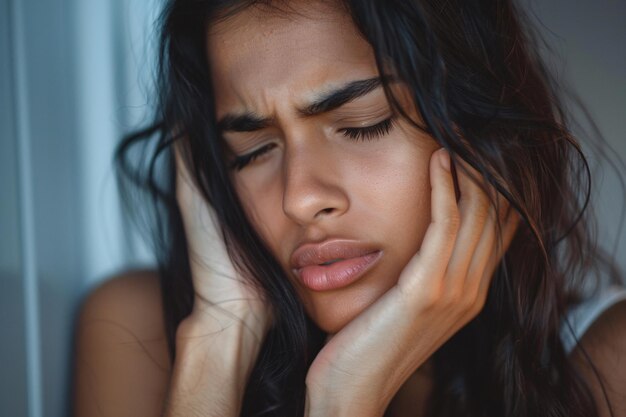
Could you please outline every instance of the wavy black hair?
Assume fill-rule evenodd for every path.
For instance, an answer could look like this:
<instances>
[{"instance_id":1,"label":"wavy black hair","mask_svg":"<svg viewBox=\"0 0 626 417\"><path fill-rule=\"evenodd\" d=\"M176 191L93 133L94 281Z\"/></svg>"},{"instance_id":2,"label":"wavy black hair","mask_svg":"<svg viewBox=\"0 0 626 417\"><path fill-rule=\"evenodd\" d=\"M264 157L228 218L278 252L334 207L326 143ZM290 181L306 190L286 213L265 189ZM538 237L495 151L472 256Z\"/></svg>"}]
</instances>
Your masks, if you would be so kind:
<instances>
[{"instance_id":1,"label":"wavy black hair","mask_svg":"<svg viewBox=\"0 0 626 417\"><path fill-rule=\"evenodd\" d=\"M556 83L537 53L543 45L512 0L336 0L374 50L380 74L392 72L408 87L422 120L413 124L426 131L456 159L460 157L480 172L487 182L499 190L523 219L516 235L495 273L483 311L434 354L434 390L428 405L431 416L553 416L588 417L598 414L588 386L569 361L559 334L567 311L581 299L581 287L605 271L616 280L618 276L610 260L594 243L592 218L588 209L591 193L590 167L571 131ZM172 360L176 354L174 339L177 325L191 312L194 296L183 224L175 196L175 170L172 144L180 140L187 164L204 196L216 210L230 255L271 302L275 318L249 380L243 402L241 416L303 416L306 371L323 344L325 335L307 316L284 271L252 227L230 181L222 142L217 132L206 42L207 26L249 7L264 7L289 14L289 1L221 0L169 0L160 19L160 44L156 87L157 109L153 125L124 138L116 153L121 190L130 209L148 215L160 274L167 336ZM392 106L407 118L385 79L384 89Z\"/></svg>"}]
</instances>

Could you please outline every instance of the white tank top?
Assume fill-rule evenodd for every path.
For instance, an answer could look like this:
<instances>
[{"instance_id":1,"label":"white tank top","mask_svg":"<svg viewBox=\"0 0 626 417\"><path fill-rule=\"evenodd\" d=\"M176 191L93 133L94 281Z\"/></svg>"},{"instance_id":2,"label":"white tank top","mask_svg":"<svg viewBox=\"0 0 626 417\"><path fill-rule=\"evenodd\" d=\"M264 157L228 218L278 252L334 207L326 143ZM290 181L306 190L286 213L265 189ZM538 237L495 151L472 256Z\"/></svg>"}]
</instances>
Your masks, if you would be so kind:
<instances>
[{"instance_id":1,"label":"white tank top","mask_svg":"<svg viewBox=\"0 0 626 417\"><path fill-rule=\"evenodd\" d=\"M593 323L596 320L607 310L614 305L622 301L626 300L626 288L618 286L612 285L598 291L598 293L582 302L574 308L570 310L566 316L566 320L562 323L560 332L566 353L570 353L580 339Z\"/></svg>"}]
</instances>

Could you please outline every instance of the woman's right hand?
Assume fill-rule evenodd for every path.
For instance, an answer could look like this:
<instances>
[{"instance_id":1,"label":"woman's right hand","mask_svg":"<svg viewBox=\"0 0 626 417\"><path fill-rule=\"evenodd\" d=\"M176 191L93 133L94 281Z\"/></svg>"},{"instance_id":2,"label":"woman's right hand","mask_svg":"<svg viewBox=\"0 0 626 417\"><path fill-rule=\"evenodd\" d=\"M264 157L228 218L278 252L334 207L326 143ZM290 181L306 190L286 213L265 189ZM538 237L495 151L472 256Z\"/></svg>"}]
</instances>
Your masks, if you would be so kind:
<instances>
[{"instance_id":1,"label":"woman's right hand","mask_svg":"<svg viewBox=\"0 0 626 417\"><path fill-rule=\"evenodd\" d=\"M263 298L259 290L236 269L228 254L215 212L197 188L177 149L175 153L177 174L176 185L177 200L183 220L188 249L189 259L195 296L193 310L189 319L200 323L217 320L228 326L232 320L239 320L246 324L260 340L271 325L271 311L269 305Z\"/></svg>"},{"instance_id":2,"label":"woman's right hand","mask_svg":"<svg viewBox=\"0 0 626 417\"><path fill-rule=\"evenodd\" d=\"M229 255L214 211L199 191L175 147L177 175L176 182L176 194L185 229L194 293L194 303L192 313L179 324L176 335L176 354L165 413L166 417L193 416L207 416L234 417L239 415L247 381L258 356L264 338L272 322L271 309L259 290L252 285L234 265Z\"/></svg>"}]
</instances>

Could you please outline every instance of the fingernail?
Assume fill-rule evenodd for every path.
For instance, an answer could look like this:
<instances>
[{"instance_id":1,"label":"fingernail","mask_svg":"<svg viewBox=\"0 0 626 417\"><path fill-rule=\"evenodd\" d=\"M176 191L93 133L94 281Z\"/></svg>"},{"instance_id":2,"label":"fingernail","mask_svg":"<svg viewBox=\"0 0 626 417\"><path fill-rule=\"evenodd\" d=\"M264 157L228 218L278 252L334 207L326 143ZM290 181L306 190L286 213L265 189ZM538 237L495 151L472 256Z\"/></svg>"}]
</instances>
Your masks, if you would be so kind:
<instances>
[{"instance_id":1,"label":"fingernail","mask_svg":"<svg viewBox=\"0 0 626 417\"><path fill-rule=\"evenodd\" d=\"M449 154L445 149L441 149L439 157L441 166L447 171L450 171L450 159Z\"/></svg>"}]
</instances>

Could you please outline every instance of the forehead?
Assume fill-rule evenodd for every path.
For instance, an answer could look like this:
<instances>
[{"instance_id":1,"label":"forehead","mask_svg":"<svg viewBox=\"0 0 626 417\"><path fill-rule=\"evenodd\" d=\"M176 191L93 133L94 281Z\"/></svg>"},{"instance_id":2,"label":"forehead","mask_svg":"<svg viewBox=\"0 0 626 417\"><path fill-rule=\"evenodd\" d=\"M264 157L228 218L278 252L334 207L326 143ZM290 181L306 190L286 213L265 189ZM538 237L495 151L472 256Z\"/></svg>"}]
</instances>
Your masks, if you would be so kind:
<instances>
[{"instance_id":1,"label":"forehead","mask_svg":"<svg viewBox=\"0 0 626 417\"><path fill-rule=\"evenodd\" d=\"M295 101L306 101L321 90L356 79L369 78L378 73L372 49L356 29L349 15L335 7L311 3L288 12L278 12L271 9L252 6L210 26L207 35L207 50L218 108L261 106L272 96L284 93Z\"/></svg>"}]
</instances>

